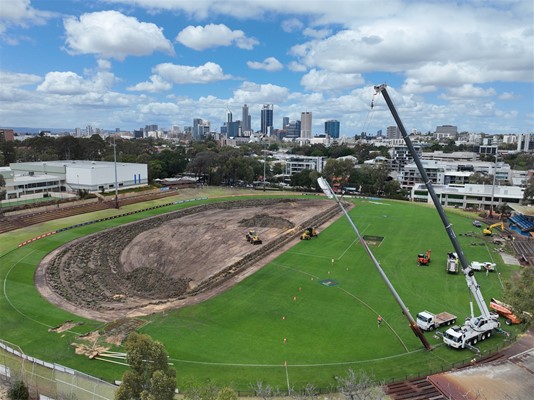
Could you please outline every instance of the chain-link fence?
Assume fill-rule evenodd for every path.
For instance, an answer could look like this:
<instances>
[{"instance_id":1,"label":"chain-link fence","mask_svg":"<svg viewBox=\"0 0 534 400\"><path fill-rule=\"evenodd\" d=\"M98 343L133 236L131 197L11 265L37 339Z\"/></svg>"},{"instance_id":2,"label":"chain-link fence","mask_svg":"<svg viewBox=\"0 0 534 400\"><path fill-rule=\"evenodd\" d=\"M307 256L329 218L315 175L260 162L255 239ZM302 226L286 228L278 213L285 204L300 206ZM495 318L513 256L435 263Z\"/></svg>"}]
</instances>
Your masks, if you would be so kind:
<instances>
[{"instance_id":1,"label":"chain-link fence","mask_svg":"<svg viewBox=\"0 0 534 400\"><path fill-rule=\"evenodd\" d=\"M0 341L0 380L8 384L16 380L22 380L28 386L32 398L56 400L112 400L118 387L114 385L72 369L56 364L43 361L26 355L15 345Z\"/></svg>"}]
</instances>

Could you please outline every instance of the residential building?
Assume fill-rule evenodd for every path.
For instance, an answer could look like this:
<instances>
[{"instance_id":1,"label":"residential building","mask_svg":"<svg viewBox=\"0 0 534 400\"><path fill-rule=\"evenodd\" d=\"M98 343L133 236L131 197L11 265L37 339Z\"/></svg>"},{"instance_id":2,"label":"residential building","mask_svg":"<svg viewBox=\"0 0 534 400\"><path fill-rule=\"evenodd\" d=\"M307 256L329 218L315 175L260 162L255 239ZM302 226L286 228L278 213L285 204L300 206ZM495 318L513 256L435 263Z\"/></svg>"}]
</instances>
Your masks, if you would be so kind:
<instances>
[{"instance_id":1,"label":"residential building","mask_svg":"<svg viewBox=\"0 0 534 400\"><path fill-rule=\"evenodd\" d=\"M525 134L521 134L517 136L517 151L521 151L528 152L534 150L534 134L527 133Z\"/></svg>"},{"instance_id":2,"label":"residential building","mask_svg":"<svg viewBox=\"0 0 534 400\"><path fill-rule=\"evenodd\" d=\"M14 133L13 129L0 128L0 140L10 141L14 141Z\"/></svg>"},{"instance_id":3,"label":"residential building","mask_svg":"<svg viewBox=\"0 0 534 400\"><path fill-rule=\"evenodd\" d=\"M286 160L286 175L290 176L294 174L302 171L307 169L310 170L314 170L321 173L326 162L326 157L289 156Z\"/></svg>"},{"instance_id":4,"label":"residential building","mask_svg":"<svg viewBox=\"0 0 534 400\"><path fill-rule=\"evenodd\" d=\"M458 130L456 126L448 125L441 125L443 126L438 126L436 127L435 136L437 140L445 139L446 138L454 139L456 138L458 134Z\"/></svg>"},{"instance_id":5,"label":"residential building","mask_svg":"<svg viewBox=\"0 0 534 400\"><path fill-rule=\"evenodd\" d=\"M386 135L387 139L401 139L402 137L401 133L398 127L396 126L388 126L386 130Z\"/></svg>"},{"instance_id":6,"label":"residential building","mask_svg":"<svg viewBox=\"0 0 534 400\"><path fill-rule=\"evenodd\" d=\"M400 172L403 170L404 166L408 164L413 162L413 158L407 146L405 145L396 145L390 149L391 161L391 168L393 171ZM417 153L420 159L421 155L421 148L419 145L413 144L413 146Z\"/></svg>"}]
</instances>

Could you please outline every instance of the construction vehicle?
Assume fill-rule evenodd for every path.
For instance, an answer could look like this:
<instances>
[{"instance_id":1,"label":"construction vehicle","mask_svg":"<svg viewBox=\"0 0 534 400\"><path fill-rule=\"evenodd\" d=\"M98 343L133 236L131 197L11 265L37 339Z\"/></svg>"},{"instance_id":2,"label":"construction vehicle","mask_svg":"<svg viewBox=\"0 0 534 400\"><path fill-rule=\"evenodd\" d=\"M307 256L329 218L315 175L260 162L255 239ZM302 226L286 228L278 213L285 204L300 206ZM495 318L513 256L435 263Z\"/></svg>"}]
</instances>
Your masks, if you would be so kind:
<instances>
[{"instance_id":1,"label":"construction vehicle","mask_svg":"<svg viewBox=\"0 0 534 400\"><path fill-rule=\"evenodd\" d=\"M258 244L262 244L262 241L257 234L255 230L249 230L246 235L246 240L249 242L254 245Z\"/></svg>"},{"instance_id":2,"label":"construction vehicle","mask_svg":"<svg viewBox=\"0 0 534 400\"><path fill-rule=\"evenodd\" d=\"M501 231L504 231L504 224L501 220L501 222L493 224L489 226L483 230L483 234L487 236L491 236L493 232L492 233L493 228L500 227Z\"/></svg>"},{"instance_id":3,"label":"construction vehicle","mask_svg":"<svg viewBox=\"0 0 534 400\"><path fill-rule=\"evenodd\" d=\"M318 237L318 233L316 229L312 227L309 227L304 231L300 237L301 240L309 240L314 237Z\"/></svg>"},{"instance_id":4,"label":"construction vehicle","mask_svg":"<svg viewBox=\"0 0 534 400\"><path fill-rule=\"evenodd\" d=\"M426 331L431 331L438 328L442 326L455 324L457 317L450 313L446 312L442 312L438 314L434 314L430 312L425 310L417 314L416 321L418 326L422 329Z\"/></svg>"},{"instance_id":5,"label":"construction vehicle","mask_svg":"<svg viewBox=\"0 0 534 400\"><path fill-rule=\"evenodd\" d=\"M427 250L425 254L418 254L417 258L418 266L423 265L427 265L430 263L431 249Z\"/></svg>"},{"instance_id":6,"label":"construction vehicle","mask_svg":"<svg viewBox=\"0 0 534 400\"><path fill-rule=\"evenodd\" d=\"M493 298L491 298L490 303L490 308L501 316L505 318L506 325L518 324L524 321L514 313L512 306ZM529 313L524 313L527 314Z\"/></svg>"},{"instance_id":7,"label":"construction vehicle","mask_svg":"<svg viewBox=\"0 0 534 400\"><path fill-rule=\"evenodd\" d=\"M454 252L459 259L468 288L471 294L470 299L470 316L466 318L465 323L461 326L454 326L447 329L443 335L443 339L444 343L451 347L458 348L472 347L479 341L489 338L496 330L500 330L500 324L498 320L498 314L490 312L485 302L480 288L474 276L474 272L463 251L451 224L436 193L418 154L413 145L386 89L386 84L375 86L376 93L382 93L383 97L387 104L409 151L416 165L436 209L442 221L444 227L454 248ZM474 316L473 297L476 302L481 315L476 317ZM495 226L501 225L501 229L505 229L501 222Z\"/></svg>"},{"instance_id":8,"label":"construction vehicle","mask_svg":"<svg viewBox=\"0 0 534 400\"><path fill-rule=\"evenodd\" d=\"M473 261L471 264L471 269L475 271L480 271L484 270L485 271L494 271L495 269L496 264L491 262L479 262Z\"/></svg>"},{"instance_id":9,"label":"construction vehicle","mask_svg":"<svg viewBox=\"0 0 534 400\"><path fill-rule=\"evenodd\" d=\"M459 260L458 256L456 252L449 252L447 255L446 270L448 273L453 274L457 273L459 270Z\"/></svg>"}]
</instances>

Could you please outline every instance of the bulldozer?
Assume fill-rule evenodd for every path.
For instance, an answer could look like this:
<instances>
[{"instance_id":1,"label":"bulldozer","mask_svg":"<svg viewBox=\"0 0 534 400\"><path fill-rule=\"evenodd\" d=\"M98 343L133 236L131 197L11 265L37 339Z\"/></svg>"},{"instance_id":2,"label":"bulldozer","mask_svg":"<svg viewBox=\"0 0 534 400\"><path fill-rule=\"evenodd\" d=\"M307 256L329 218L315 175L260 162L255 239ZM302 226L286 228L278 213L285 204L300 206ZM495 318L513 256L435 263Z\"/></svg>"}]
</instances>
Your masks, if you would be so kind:
<instances>
[{"instance_id":1,"label":"bulldozer","mask_svg":"<svg viewBox=\"0 0 534 400\"><path fill-rule=\"evenodd\" d=\"M483 230L483 234L487 236L491 236L493 228L498 227L500 227L501 231L504 231L504 224L501 220L501 222L496 223L489 226Z\"/></svg>"},{"instance_id":2,"label":"bulldozer","mask_svg":"<svg viewBox=\"0 0 534 400\"><path fill-rule=\"evenodd\" d=\"M309 240L314 237L318 237L318 233L316 229L312 227L309 227L302 233L300 239L303 240Z\"/></svg>"},{"instance_id":3,"label":"bulldozer","mask_svg":"<svg viewBox=\"0 0 534 400\"><path fill-rule=\"evenodd\" d=\"M418 254L417 258L418 266L423 265L428 265L430 262L431 251L432 250L428 249L425 254Z\"/></svg>"},{"instance_id":4,"label":"bulldozer","mask_svg":"<svg viewBox=\"0 0 534 400\"><path fill-rule=\"evenodd\" d=\"M254 245L258 244L262 244L262 241L257 234L255 230L249 230L246 235L246 240L249 242Z\"/></svg>"}]
</instances>

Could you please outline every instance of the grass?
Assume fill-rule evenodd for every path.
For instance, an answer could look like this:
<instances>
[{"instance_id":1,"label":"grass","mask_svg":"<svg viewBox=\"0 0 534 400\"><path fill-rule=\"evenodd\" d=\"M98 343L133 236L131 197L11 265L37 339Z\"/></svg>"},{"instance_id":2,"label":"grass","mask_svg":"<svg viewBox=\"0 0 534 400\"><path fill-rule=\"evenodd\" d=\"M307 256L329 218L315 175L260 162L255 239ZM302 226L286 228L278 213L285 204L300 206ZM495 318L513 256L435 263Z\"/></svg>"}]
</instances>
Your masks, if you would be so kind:
<instances>
[{"instance_id":1,"label":"grass","mask_svg":"<svg viewBox=\"0 0 534 400\"><path fill-rule=\"evenodd\" d=\"M141 331L164 343L178 374L178 383L208 380L245 390L258 380L283 388L289 384L297 389L310 382L321 388L335 387L335 375L343 375L348 368L363 368L377 378L386 380L436 371L473 357L467 350L457 351L442 346L439 339L427 334L427 338L436 349L427 353L408 327L407 322L344 216L322 232L319 238L301 242L238 285L215 298L194 306L145 317L146 324ZM59 363L110 380L119 379L124 368L75 355L70 345L75 336L102 327L99 322L84 320L54 307L41 298L33 286L32 279L36 265L48 252L66 242L108 227L172 209L192 205L188 203L112 220L67 231L14 250L17 243L58 227L108 215L116 210L101 211L95 216L80 216L53 222L0 236L0 277L3 287L0 297L0 338L18 344L26 353L45 360ZM355 200L356 205L349 213L363 235L383 236L382 244L371 249L413 316L424 309L434 312L448 311L457 315L459 321L469 314L469 293L463 275L448 275L445 271L446 254L452 247L434 208L402 202ZM476 229L465 216L449 212L449 217L469 261L492 261L497 263L497 273L476 275L486 300L502 295L502 284L518 267L505 265L487 238L464 235ZM48 328L69 319L85 323L62 335L48 332ZM432 249L430 266L417 267L416 254ZM496 336L480 345L483 351L503 345L504 337ZM319 283L328 278L338 283L329 287ZM208 197L223 196L228 192L217 189ZM379 329L376 321L377 313L385 319ZM132 205L131 209L140 209L142 205Z\"/></svg>"}]
</instances>

